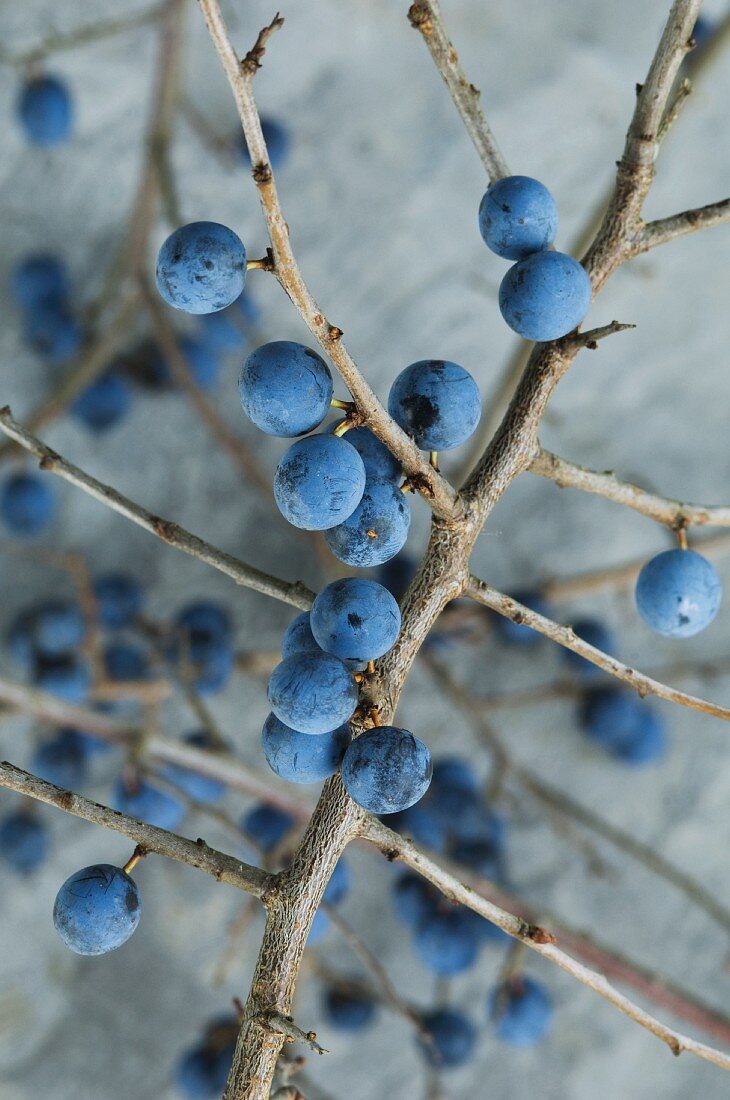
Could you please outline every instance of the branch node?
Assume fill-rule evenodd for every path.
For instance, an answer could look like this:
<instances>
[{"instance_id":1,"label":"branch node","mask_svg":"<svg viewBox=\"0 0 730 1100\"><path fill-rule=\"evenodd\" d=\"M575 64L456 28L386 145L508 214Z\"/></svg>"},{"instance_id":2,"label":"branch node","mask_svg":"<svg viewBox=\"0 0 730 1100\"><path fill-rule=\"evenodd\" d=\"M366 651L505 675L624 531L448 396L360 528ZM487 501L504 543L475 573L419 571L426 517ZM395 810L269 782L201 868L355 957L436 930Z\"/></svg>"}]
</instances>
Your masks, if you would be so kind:
<instances>
[{"instance_id":1,"label":"branch node","mask_svg":"<svg viewBox=\"0 0 730 1100\"><path fill-rule=\"evenodd\" d=\"M240 63L241 70L247 77L253 77L261 66L261 60L265 52L267 43L271 35L283 25L285 19L277 12L270 24L264 27L259 33L252 49L248 51Z\"/></svg>"}]
</instances>

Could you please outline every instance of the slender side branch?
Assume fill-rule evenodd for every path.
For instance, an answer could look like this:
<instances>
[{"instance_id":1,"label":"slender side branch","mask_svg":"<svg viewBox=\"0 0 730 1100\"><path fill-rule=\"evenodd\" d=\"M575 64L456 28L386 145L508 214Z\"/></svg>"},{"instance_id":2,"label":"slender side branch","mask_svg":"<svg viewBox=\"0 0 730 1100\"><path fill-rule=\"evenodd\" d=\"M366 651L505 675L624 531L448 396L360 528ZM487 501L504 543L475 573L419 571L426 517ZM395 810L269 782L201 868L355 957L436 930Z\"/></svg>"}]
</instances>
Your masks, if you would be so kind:
<instances>
[{"instance_id":1,"label":"slender side branch","mask_svg":"<svg viewBox=\"0 0 730 1100\"><path fill-rule=\"evenodd\" d=\"M322 1055L330 1052L322 1046L316 1041L316 1033L312 1031L305 1032L295 1024L292 1018L277 1012L268 1012L261 1017L261 1022L263 1026L283 1036L287 1043L299 1042L305 1044L314 1052Z\"/></svg>"},{"instance_id":2,"label":"slender side branch","mask_svg":"<svg viewBox=\"0 0 730 1100\"><path fill-rule=\"evenodd\" d=\"M199 0L210 34L235 98L252 163L252 174L256 183L273 253L275 275L311 332L334 364L349 390L362 420L399 460L414 485L423 495L435 513L448 519L461 515L462 507L455 490L424 458L411 438L392 420L346 349L342 339L342 330L327 319L312 295L301 273L291 246L288 226L281 207L253 92L253 77L260 60L260 49L255 48L247 57L256 54L256 64L240 61L232 44L217 0ZM267 30L270 34L282 21L277 18Z\"/></svg>"},{"instance_id":3,"label":"slender side branch","mask_svg":"<svg viewBox=\"0 0 730 1100\"><path fill-rule=\"evenodd\" d=\"M203 840L193 841L140 821L69 791L57 787L4 761L0 765L0 786L56 807L70 814L128 837L147 853L153 852L204 871L220 882L224 882L262 899L274 881L266 872L210 847Z\"/></svg>"},{"instance_id":4,"label":"slender side branch","mask_svg":"<svg viewBox=\"0 0 730 1100\"><path fill-rule=\"evenodd\" d=\"M613 1005L620 1011L668 1045L674 1054L678 1055L685 1051L730 1071L730 1055L703 1044L669 1027L654 1017L617 990L603 975L591 969L557 946L556 937L543 928L527 922L488 900L471 887L417 849L412 843L374 819L370 819L362 835L377 846L390 860L398 859L427 879L451 900L464 905L491 921L508 934L549 960Z\"/></svg>"},{"instance_id":5,"label":"slender side branch","mask_svg":"<svg viewBox=\"0 0 730 1100\"><path fill-rule=\"evenodd\" d=\"M499 149L480 104L480 91L466 78L457 53L449 37L442 20L438 0L415 0L408 12L408 17L413 27L419 30L439 72L445 83L467 131L478 153L491 183L510 174L508 166Z\"/></svg>"},{"instance_id":6,"label":"slender side branch","mask_svg":"<svg viewBox=\"0 0 730 1100\"><path fill-rule=\"evenodd\" d=\"M599 495L617 504L626 506L656 521L674 529L704 525L730 528L730 506L716 506L685 503L655 494L630 483L622 481L611 471L598 472L575 464L542 448L528 467L529 472L549 479L562 488L573 488Z\"/></svg>"},{"instance_id":7,"label":"slender side branch","mask_svg":"<svg viewBox=\"0 0 730 1100\"><path fill-rule=\"evenodd\" d=\"M315 596L300 582L287 582L263 572L218 549L175 523L153 514L109 486L97 480L69 462L14 420L8 406L0 410L0 431L39 458L41 469L53 473L81 489L100 502L172 546L204 562L228 576L240 585L257 591L303 610L309 610Z\"/></svg>"},{"instance_id":8,"label":"slender side branch","mask_svg":"<svg viewBox=\"0 0 730 1100\"><path fill-rule=\"evenodd\" d=\"M539 633L566 647L636 690L641 696L654 695L669 701L725 720L730 722L730 709L675 689L631 668L591 645L575 634L571 628L563 626L531 610L510 597L499 592L474 576L465 589L465 594L483 605L513 621L530 627Z\"/></svg>"},{"instance_id":9,"label":"slender side branch","mask_svg":"<svg viewBox=\"0 0 730 1100\"><path fill-rule=\"evenodd\" d=\"M672 216L647 223L634 242L635 254L639 254L699 230L730 222L730 198L721 201L685 211Z\"/></svg>"}]
</instances>

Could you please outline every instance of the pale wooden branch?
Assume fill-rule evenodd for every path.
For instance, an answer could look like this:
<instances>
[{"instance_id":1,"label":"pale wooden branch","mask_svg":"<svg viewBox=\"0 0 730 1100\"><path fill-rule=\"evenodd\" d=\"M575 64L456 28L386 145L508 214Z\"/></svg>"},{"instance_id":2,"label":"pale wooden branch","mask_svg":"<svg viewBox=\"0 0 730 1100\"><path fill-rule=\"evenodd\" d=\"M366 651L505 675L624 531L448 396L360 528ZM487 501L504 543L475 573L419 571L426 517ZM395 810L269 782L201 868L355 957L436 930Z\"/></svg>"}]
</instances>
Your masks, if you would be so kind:
<instances>
[{"instance_id":1,"label":"pale wooden branch","mask_svg":"<svg viewBox=\"0 0 730 1100\"><path fill-rule=\"evenodd\" d=\"M174 523L153 514L109 486L97 480L69 462L14 420L8 406L0 410L0 431L39 458L41 469L57 475L168 544L206 563L234 580L237 584L280 600L302 610L309 610L315 596L300 582L286 582L244 563Z\"/></svg>"},{"instance_id":2,"label":"pale wooden branch","mask_svg":"<svg viewBox=\"0 0 730 1100\"><path fill-rule=\"evenodd\" d=\"M481 92L466 78L457 53L450 40L442 19L438 0L416 0L409 9L408 16L412 26L420 32L438 70L446 85L467 132L474 145L491 183L511 174L488 124L480 103Z\"/></svg>"},{"instance_id":3,"label":"pale wooden branch","mask_svg":"<svg viewBox=\"0 0 730 1100\"><path fill-rule=\"evenodd\" d=\"M253 91L253 77L261 58L256 45L247 57L255 56L255 64L240 61L232 44L217 0L198 0L211 37L235 98L251 159L253 176L258 188L260 201L272 248L275 276L297 309L312 334L333 363L350 391L361 419L400 461L406 473L437 515L453 518L461 513L461 504L455 490L426 460L410 437L392 420L346 349L342 339L342 330L327 319L304 280L290 244L289 229L280 204ZM270 30L282 24L276 17Z\"/></svg>"},{"instance_id":4,"label":"pale wooden branch","mask_svg":"<svg viewBox=\"0 0 730 1100\"><path fill-rule=\"evenodd\" d=\"M385 826L382 822L369 819L362 836L377 845L389 860L397 859L424 877L440 890L446 897L475 911L530 948L549 960L596 993L663 1042L677 1055L685 1051L730 1071L730 1055L703 1044L669 1027L643 1009L613 987L604 975L590 969L558 946L555 941L556 937L545 929L524 920L484 897L466 882L462 881L418 849L413 844Z\"/></svg>"},{"instance_id":5,"label":"pale wooden branch","mask_svg":"<svg viewBox=\"0 0 730 1100\"><path fill-rule=\"evenodd\" d=\"M659 246L702 229L716 226L730 221L730 198L701 207L684 211L675 215L647 223L634 241L634 249L636 254L642 253Z\"/></svg>"},{"instance_id":6,"label":"pale wooden branch","mask_svg":"<svg viewBox=\"0 0 730 1100\"><path fill-rule=\"evenodd\" d=\"M572 651L634 689L642 696L652 695L730 722L730 709L668 686L628 666L586 642L567 627L533 611L512 598L499 592L476 577L471 577L465 594L490 609L519 624L527 626Z\"/></svg>"},{"instance_id":7,"label":"pale wooden branch","mask_svg":"<svg viewBox=\"0 0 730 1100\"><path fill-rule=\"evenodd\" d=\"M611 471L596 471L580 466L544 449L540 449L528 468L531 473L550 479L561 488L574 488L599 495L617 504L626 506L646 516L675 530L692 526L703 526L730 527L730 506L722 506L691 504L663 497L621 480Z\"/></svg>"},{"instance_id":8,"label":"pale wooden branch","mask_svg":"<svg viewBox=\"0 0 730 1100\"><path fill-rule=\"evenodd\" d=\"M257 868L210 847L202 840L193 841L140 821L72 792L61 789L4 761L0 765L0 786L26 796L57 807L65 812L126 836L147 853L153 852L204 871L216 879L263 899L273 883L271 876Z\"/></svg>"}]
</instances>

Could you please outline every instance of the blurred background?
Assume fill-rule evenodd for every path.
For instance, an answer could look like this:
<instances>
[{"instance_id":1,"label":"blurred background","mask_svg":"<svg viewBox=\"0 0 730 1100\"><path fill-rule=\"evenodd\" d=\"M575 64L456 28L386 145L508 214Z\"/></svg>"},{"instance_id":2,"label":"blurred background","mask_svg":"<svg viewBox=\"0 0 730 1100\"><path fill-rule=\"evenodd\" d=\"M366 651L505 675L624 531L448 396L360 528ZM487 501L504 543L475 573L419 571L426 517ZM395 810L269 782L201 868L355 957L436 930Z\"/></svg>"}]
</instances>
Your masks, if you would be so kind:
<instances>
[{"instance_id":1,"label":"blurred background","mask_svg":"<svg viewBox=\"0 0 730 1100\"><path fill-rule=\"evenodd\" d=\"M275 508L269 485L283 442L261 435L240 411L235 381L246 351L268 339L312 340L273 278L251 271L244 296L218 324L164 311L195 380L186 390L163 354L143 301L127 306L120 264L130 240L159 58L160 21L151 3L91 0L83 5L30 0L2 11L0 214L4 243L0 263L0 399L24 423L40 414L41 436L77 466L252 564L317 588L339 572L315 540L296 535ZM715 1035L635 992L642 1004L708 1042L729 1044L727 923L575 815L576 802L692 875L718 903L730 906L726 854L730 841L728 732L721 721L654 700L651 749L622 759L585 733L584 695L597 681L546 641L511 635L474 609L449 610L409 678L398 717L440 757L461 757L478 780L484 844L466 859L552 927L568 928L666 978L718 1014ZM504 263L485 249L476 225L485 174L421 39L394 0L290 4L255 82L260 111L271 126L280 195L304 277L381 398L400 369L420 358L449 358L464 365L480 384L486 422L517 343L496 306ZM680 1059L606 1003L537 957L516 956L503 941L485 942L471 965L451 978L435 973L393 900L400 873L374 852L354 845L345 856L350 885L306 952L295 1015L331 1052L308 1060L300 1088L310 1100L483 1096L572 1100L727 1095L723 1071L685 1055ZM169 548L57 478L31 532L8 486L35 465L7 446L0 451L2 579L0 685L21 682L178 739L207 727L284 803L311 805L317 789L285 787L269 773L258 742L266 706L265 679L292 614ZM133 847L125 839L42 806L30 810L42 836L29 870L0 847L0 1093L5 1100L175 1097L178 1064L238 996L245 999L263 925L245 897L184 866L151 857L135 871L145 906L139 931L124 949L96 960L72 957L54 933L50 914L59 883L87 862L125 863ZM639 327L582 354L556 393L540 434L543 445L589 467L607 469L676 498L727 503L730 467L727 443L728 227L719 227L674 243L621 268L591 310L589 323L634 322ZM559 247L569 251L609 187L633 102L664 23L667 2L443 0L444 16L511 169L546 182L559 203ZM634 612L631 565L673 544L667 531L637 514L525 474L502 500L474 550L474 572L511 595L539 590L560 622L597 622L621 660L720 703L730 698L730 610L690 641L670 642L651 633ZM150 278L161 240L180 222L207 219L232 226L255 258L265 252L266 238L230 95L197 7L190 2L160 202L141 261ZM730 94L730 41L695 57L696 90L663 149L646 213L655 218L722 198L728 192L727 107ZM27 707L0 715L2 757L108 804L142 780L168 791L179 776L149 776L146 761L117 747L94 752ZM266 857L253 824L237 825L262 799L229 789L205 810L180 797L181 832L252 860L281 859L298 834L294 817ZM379 960L404 1003L419 1013L448 1005L469 1017L474 1046L461 1067L430 1070L411 1021L383 1000L382 986L351 935ZM497 982L522 973L548 991L553 1010L541 1040L516 1048L501 1037L486 1003ZM201 600L222 606L232 621L216 665L183 676L169 640L182 612ZM57 144L39 144L17 115L23 83L41 74L59 79L73 104L70 125ZM66 272L60 313L49 322L18 299L18 265L37 252L60 259ZM28 632L41 615L63 633L81 616L83 641L40 664L29 651ZM276 8L254 0L223 5L237 48L244 53ZM326 999L333 987L375 1005L366 1026L348 1030ZM139 588L116 617L97 582L121 573ZM416 499L406 557L418 559L427 538L429 510ZM730 539L714 536L708 554L730 583ZM0 824L24 809L18 796L0 791ZM707 0L705 33L728 13L722 0ZM447 475L467 463L470 444L443 459Z\"/></svg>"}]
</instances>

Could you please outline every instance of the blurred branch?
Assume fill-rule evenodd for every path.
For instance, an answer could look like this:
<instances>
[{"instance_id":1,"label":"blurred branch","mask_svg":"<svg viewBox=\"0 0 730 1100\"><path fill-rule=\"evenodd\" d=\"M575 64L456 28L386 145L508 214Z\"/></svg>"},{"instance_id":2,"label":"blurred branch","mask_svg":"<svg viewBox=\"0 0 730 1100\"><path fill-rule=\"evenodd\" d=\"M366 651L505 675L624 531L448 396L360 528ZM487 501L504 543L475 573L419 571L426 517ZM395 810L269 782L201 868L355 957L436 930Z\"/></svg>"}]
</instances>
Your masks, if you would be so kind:
<instances>
[{"instance_id":1,"label":"blurred branch","mask_svg":"<svg viewBox=\"0 0 730 1100\"><path fill-rule=\"evenodd\" d=\"M464 593L487 607L516 623L527 626L567 648L636 690L641 696L654 695L669 701L725 720L730 722L730 709L683 692L662 683L629 667L586 642L571 630L531 610L510 597L499 592L477 578L472 577Z\"/></svg>"},{"instance_id":2,"label":"blurred branch","mask_svg":"<svg viewBox=\"0 0 730 1100\"><path fill-rule=\"evenodd\" d=\"M89 43L116 36L151 24L160 20L165 9L165 3L154 6L145 11L118 19L102 20L67 33L59 33L51 34L38 44L28 49L15 52L5 47L0 47L0 63L18 67L29 65L42 61L49 55L74 49Z\"/></svg>"},{"instance_id":3,"label":"blurred branch","mask_svg":"<svg viewBox=\"0 0 730 1100\"><path fill-rule=\"evenodd\" d=\"M176 524L153 514L109 486L95 479L66 460L14 420L8 406L0 410L0 430L28 451L39 457L41 469L53 473L84 491L100 502L172 546L202 561L228 576L238 584L280 600L302 610L309 610L315 596L300 582L289 583L265 573L218 549Z\"/></svg>"},{"instance_id":4,"label":"blurred branch","mask_svg":"<svg viewBox=\"0 0 730 1100\"><path fill-rule=\"evenodd\" d=\"M657 495L630 483L622 481L611 471L599 472L583 467L541 448L528 468L531 473L550 479L561 488L573 488L599 495L617 504L623 505L674 529L704 525L730 527L730 506L715 506L684 503Z\"/></svg>"}]
</instances>

